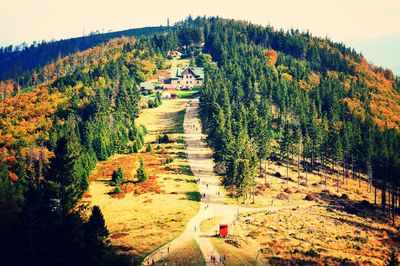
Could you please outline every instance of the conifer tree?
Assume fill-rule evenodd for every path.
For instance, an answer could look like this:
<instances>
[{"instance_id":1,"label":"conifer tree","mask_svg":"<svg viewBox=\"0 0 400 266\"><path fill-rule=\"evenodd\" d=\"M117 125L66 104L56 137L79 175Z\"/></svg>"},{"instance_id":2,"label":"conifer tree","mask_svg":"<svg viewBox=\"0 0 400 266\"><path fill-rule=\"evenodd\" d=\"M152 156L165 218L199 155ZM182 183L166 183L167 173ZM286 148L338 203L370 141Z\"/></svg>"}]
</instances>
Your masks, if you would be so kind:
<instances>
[{"instance_id":1,"label":"conifer tree","mask_svg":"<svg viewBox=\"0 0 400 266\"><path fill-rule=\"evenodd\" d=\"M147 174L145 169L144 162L142 158L140 158L139 161L139 168L137 170L136 175L138 182L143 182L147 181Z\"/></svg>"}]
</instances>

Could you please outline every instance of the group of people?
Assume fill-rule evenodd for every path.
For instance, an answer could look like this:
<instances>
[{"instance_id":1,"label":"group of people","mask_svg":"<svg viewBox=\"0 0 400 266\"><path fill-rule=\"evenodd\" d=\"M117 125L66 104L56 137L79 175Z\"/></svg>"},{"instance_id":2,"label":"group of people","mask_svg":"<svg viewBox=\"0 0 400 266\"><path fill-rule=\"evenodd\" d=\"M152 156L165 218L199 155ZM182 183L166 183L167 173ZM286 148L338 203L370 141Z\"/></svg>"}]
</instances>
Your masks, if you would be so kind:
<instances>
[{"instance_id":1,"label":"group of people","mask_svg":"<svg viewBox=\"0 0 400 266\"><path fill-rule=\"evenodd\" d=\"M210 259L211 263L216 263L217 261L216 262L216 257L213 253L210 257L211 261ZM219 263L222 264L223 262L224 261L225 261L226 256L224 253L223 257L221 256L219 256Z\"/></svg>"}]
</instances>

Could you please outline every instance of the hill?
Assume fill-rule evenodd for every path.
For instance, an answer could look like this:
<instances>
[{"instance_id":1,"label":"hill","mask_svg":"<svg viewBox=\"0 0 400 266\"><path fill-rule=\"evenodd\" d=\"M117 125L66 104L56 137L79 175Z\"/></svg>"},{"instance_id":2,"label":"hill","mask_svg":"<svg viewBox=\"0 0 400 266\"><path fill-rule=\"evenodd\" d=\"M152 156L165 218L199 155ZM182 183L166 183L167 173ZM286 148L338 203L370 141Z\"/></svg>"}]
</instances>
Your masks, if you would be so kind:
<instances>
[{"instance_id":1,"label":"hill","mask_svg":"<svg viewBox=\"0 0 400 266\"><path fill-rule=\"evenodd\" d=\"M33 70L65 56L71 54L81 51L83 51L106 42L112 39L124 36L129 37L136 36L136 37L149 35L168 30L168 28L160 26L161 27L146 27L106 33L95 33L85 36L49 42L35 42L30 46L21 45L13 47L14 46L2 47L0 49L0 80L3 80L17 77L24 72Z\"/></svg>"},{"instance_id":2,"label":"hill","mask_svg":"<svg viewBox=\"0 0 400 266\"><path fill-rule=\"evenodd\" d=\"M385 215L394 221L398 211L400 160L400 108L399 79L388 69L371 66L363 56L342 44L294 30L286 32L245 22L215 18L188 18L170 30L136 38L126 37L112 39L103 44L59 58L43 66L0 84L0 218L0 233L8 239L0 247L3 257L20 264L27 264L32 257L40 265L102 264L109 265L106 260L115 255L105 240L108 234L104 228L104 220L99 209L93 208L93 219L86 219L84 207L77 204L88 187L88 178L98 161L104 161L114 154L136 153L143 147L146 130L135 125L140 108L141 95L137 85L164 68L169 50L180 49L199 66L205 67L206 76L205 85L200 97L203 129L208 135L207 141L213 149L216 166L230 197L246 202L255 195L255 177L265 177L266 163L270 161L286 169L286 174L274 173L285 182L309 182L300 177L300 172L316 174L327 181L327 177L334 174L337 190L350 178L365 182L381 199L379 203ZM297 169L297 181L289 176L289 165L295 165ZM54 53L44 51L44 58L53 58ZM115 181L115 195L121 190Z\"/></svg>"}]
</instances>

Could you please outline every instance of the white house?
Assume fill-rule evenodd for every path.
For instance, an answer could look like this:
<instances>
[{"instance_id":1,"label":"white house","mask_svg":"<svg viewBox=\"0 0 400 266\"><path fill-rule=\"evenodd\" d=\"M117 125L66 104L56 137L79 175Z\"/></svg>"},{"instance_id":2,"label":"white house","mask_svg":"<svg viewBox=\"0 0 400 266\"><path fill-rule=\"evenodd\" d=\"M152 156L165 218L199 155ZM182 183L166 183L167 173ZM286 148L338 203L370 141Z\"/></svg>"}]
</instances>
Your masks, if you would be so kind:
<instances>
[{"instance_id":1,"label":"white house","mask_svg":"<svg viewBox=\"0 0 400 266\"><path fill-rule=\"evenodd\" d=\"M165 80L164 81L164 88L188 89L192 89L194 87L202 87L204 83L204 72L203 68L199 67L194 67L182 68L172 67L171 69L170 78Z\"/></svg>"}]
</instances>

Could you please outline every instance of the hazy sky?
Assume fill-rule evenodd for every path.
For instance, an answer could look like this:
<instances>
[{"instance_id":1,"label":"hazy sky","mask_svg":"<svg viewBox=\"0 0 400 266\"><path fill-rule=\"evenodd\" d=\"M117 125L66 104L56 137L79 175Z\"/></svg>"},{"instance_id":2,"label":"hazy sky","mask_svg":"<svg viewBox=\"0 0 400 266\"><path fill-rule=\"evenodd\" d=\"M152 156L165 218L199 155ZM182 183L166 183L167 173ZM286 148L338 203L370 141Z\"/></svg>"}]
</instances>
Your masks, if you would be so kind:
<instances>
[{"instance_id":1,"label":"hazy sky","mask_svg":"<svg viewBox=\"0 0 400 266\"><path fill-rule=\"evenodd\" d=\"M200 0L196 1L186 0L150 0L146 1L126 0L0 0L0 45L18 44L24 41L30 43L34 40L45 40L65 38L82 35L84 29L86 33L96 30L117 30L152 25L166 24L166 18L170 17L171 24L190 15L218 15L222 17L242 19L265 25L269 23L276 28L290 28L309 29L313 34L321 36L327 35L337 41L352 39L376 37L400 31L400 0L394 0L290 0Z\"/></svg>"}]
</instances>

